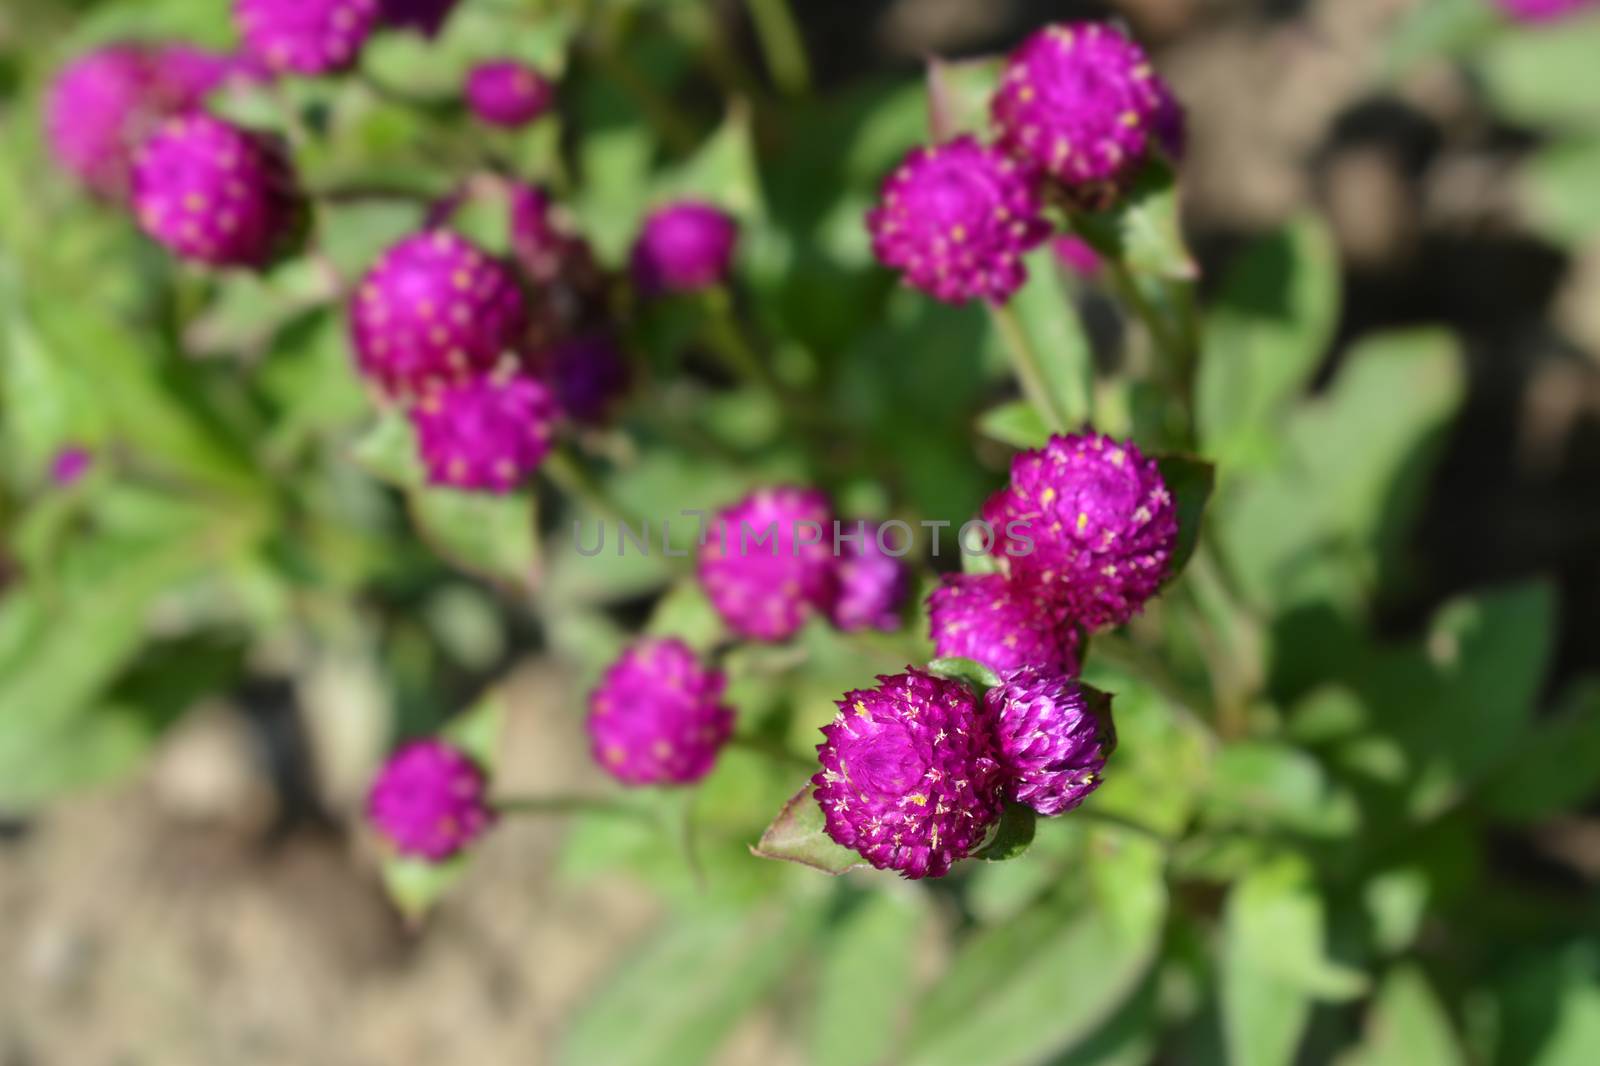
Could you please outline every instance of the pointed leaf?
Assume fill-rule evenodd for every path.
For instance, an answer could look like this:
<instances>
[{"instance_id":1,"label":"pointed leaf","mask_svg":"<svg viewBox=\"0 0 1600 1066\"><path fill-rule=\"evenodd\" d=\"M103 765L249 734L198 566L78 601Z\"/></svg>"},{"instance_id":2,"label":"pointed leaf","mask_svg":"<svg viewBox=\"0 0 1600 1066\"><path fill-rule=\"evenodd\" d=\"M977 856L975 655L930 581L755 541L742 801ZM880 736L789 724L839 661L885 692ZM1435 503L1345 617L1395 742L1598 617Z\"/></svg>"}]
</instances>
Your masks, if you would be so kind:
<instances>
[{"instance_id":1,"label":"pointed leaf","mask_svg":"<svg viewBox=\"0 0 1600 1066\"><path fill-rule=\"evenodd\" d=\"M965 682L977 689L980 695L1002 683L998 674L989 667L972 659L957 657L945 657L930 661L927 667L928 671L938 677Z\"/></svg>"},{"instance_id":2,"label":"pointed leaf","mask_svg":"<svg viewBox=\"0 0 1600 1066\"><path fill-rule=\"evenodd\" d=\"M1180 217L1180 201L1175 172L1163 161L1153 159L1138 176L1129 190L1110 210L1082 217L1076 222L1082 233L1102 254L1122 259L1134 274L1173 280L1192 280L1198 276L1198 267L1184 241Z\"/></svg>"},{"instance_id":3,"label":"pointed leaf","mask_svg":"<svg viewBox=\"0 0 1600 1066\"><path fill-rule=\"evenodd\" d=\"M1045 420L1031 404L1024 400L1016 400L992 408L978 417L978 429L986 436L1001 443L1020 449L1032 449L1042 447L1049 441L1050 430Z\"/></svg>"},{"instance_id":4,"label":"pointed leaf","mask_svg":"<svg viewBox=\"0 0 1600 1066\"><path fill-rule=\"evenodd\" d=\"M824 815L816 798L813 785L808 784L788 801L751 850L758 857L795 863L835 875L867 864L859 854L836 843L826 832Z\"/></svg>"},{"instance_id":5,"label":"pointed leaf","mask_svg":"<svg viewBox=\"0 0 1600 1066\"><path fill-rule=\"evenodd\" d=\"M1004 861L1020 857L1031 845L1035 835L1037 815L1032 809L1021 804L1008 802L992 835L981 847L972 854L973 858L988 861Z\"/></svg>"},{"instance_id":6,"label":"pointed leaf","mask_svg":"<svg viewBox=\"0 0 1600 1066\"><path fill-rule=\"evenodd\" d=\"M1173 455L1156 456L1157 464L1176 505L1179 524L1178 540L1169 566L1167 581L1171 582L1181 574L1197 547L1207 506L1215 486L1215 468L1209 463L1189 456Z\"/></svg>"}]
</instances>

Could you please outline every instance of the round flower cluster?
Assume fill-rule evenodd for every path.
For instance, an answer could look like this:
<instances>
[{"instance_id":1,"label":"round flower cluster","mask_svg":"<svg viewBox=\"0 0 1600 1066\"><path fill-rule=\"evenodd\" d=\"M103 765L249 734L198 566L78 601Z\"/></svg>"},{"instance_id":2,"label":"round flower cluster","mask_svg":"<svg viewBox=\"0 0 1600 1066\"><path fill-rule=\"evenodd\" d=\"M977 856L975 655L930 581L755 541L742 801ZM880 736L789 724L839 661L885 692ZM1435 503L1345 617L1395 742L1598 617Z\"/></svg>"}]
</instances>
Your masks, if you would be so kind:
<instances>
[{"instance_id":1,"label":"round flower cluster","mask_svg":"<svg viewBox=\"0 0 1600 1066\"><path fill-rule=\"evenodd\" d=\"M681 785L694 783L708 774L732 732L735 712L722 702L726 681L722 672L704 667L687 644L675 639L651 639L635 644L610 666L591 696L587 724L597 764L627 785Z\"/></svg>"},{"instance_id":2,"label":"round flower cluster","mask_svg":"<svg viewBox=\"0 0 1600 1066\"><path fill-rule=\"evenodd\" d=\"M999 573L979 575L947 575L928 598L931 634L938 656L968 658L1001 672L1034 665L1076 675L1078 668L1079 633L1062 608L1034 591L1014 583Z\"/></svg>"},{"instance_id":3,"label":"round flower cluster","mask_svg":"<svg viewBox=\"0 0 1600 1066\"><path fill-rule=\"evenodd\" d=\"M1052 25L1032 35L1010 56L989 110L997 136L992 147L967 134L937 146L914 149L888 178L866 219L876 257L911 285L945 302L979 299L1003 305L1027 280L1020 257L1049 238L1053 227L1042 214L1045 201L1054 200L1075 208L1107 207L1154 154L1177 160L1185 148L1184 110L1140 47L1111 25L1090 22Z\"/></svg>"},{"instance_id":4,"label":"round flower cluster","mask_svg":"<svg viewBox=\"0 0 1600 1066\"><path fill-rule=\"evenodd\" d=\"M731 630L748 639L775 642L792 637L812 614L822 614L843 630L895 629L909 584L902 561L883 550L877 528L858 522L852 531L836 521L829 500L821 491L782 486L760 489L720 512L706 530L699 550L698 575L707 596Z\"/></svg>"},{"instance_id":5,"label":"round flower cluster","mask_svg":"<svg viewBox=\"0 0 1600 1066\"><path fill-rule=\"evenodd\" d=\"M444 861L470 844L493 824L495 815L487 800L487 782L481 769L464 752L438 739L427 739L410 743L394 753L381 769L370 790L367 806L367 818L399 854L435 862Z\"/></svg>"},{"instance_id":6,"label":"round flower cluster","mask_svg":"<svg viewBox=\"0 0 1600 1066\"><path fill-rule=\"evenodd\" d=\"M632 252L632 266L636 284L647 294L696 292L724 283L729 273L738 235L738 226L733 218L712 204L696 201L679 201L657 209L646 218Z\"/></svg>"},{"instance_id":7,"label":"round flower cluster","mask_svg":"<svg viewBox=\"0 0 1600 1066\"><path fill-rule=\"evenodd\" d=\"M1078 805L1096 787L1114 741L1107 709L1093 706L1084 688L1068 677L1027 668L1014 672L980 698L964 683L910 668L903 674L880 676L877 688L847 692L818 747L821 770L811 779L829 836L879 869L894 869L909 879L944 876L954 863L978 850L998 821L1006 802L1022 803L1047 816L1062 813Z\"/></svg>"},{"instance_id":8,"label":"round flower cluster","mask_svg":"<svg viewBox=\"0 0 1600 1066\"><path fill-rule=\"evenodd\" d=\"M236 0L233 13L247 51L272 70L302 75L318 75L342 70L351 66L379 20L379 0Z\"/></svg>"},{"instance_id":9,"label":"round flower cluster","mask_svg":"<svg viewBox=\"0 0 1600 1066\"><path fill-rule=\"evenodd\" d=\"M554 88L539 72L526 64L513 60L497 60L476 65L469 74L466 86L466 98L474 113L486 123L509 128L517 128L532 123L548 111L554 100Z\"/></svg>"},{"instance_id":10,"label":"round flower cluster","mask_svg":"<svg viewBox=\"0 0 1600 1066\"><path fill-rule=\"evenodd\" d=\"M288 163L279 147L263 135L249 132L198 111L170 119L145 142L136 160L133 178L133 206L142 229L179 257L214 266L262 267L292 233L301 208Z\"/></svg>"},{"instance_id":11,"label":"round flower cluster","mask_svg":"<svg viewBox=\"0 0 1600 1066\"><path fill-rule=\"evenodd\" d=\"M539 465L550 448L558 409L547 385L517 370L474 377L425 392L409 410L420 453L432 483L472 491L510 492L521 484Z\"/></svg>"}]
</instances>

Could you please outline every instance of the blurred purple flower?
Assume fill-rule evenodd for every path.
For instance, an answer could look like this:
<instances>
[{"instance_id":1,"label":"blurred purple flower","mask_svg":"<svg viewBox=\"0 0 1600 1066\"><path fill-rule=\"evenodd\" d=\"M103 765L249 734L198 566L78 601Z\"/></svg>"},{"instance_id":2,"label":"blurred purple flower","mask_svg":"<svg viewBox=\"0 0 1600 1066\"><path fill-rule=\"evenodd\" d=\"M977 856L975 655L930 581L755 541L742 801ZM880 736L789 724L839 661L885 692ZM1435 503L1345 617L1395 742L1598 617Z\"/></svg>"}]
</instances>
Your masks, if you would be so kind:
<instances>
[{"instance_id":1,"label":"blurred purple flower","mask_svg":"<svg viewBox=\"0 0 1600 1066\"><path fill-rule=\"evenodd\" d=\"M725 679L720 671L703 667L690 647L675 639L644 640L627 649L608 669L590 699L590 712L587 723L597 764L627 785L685 785L699 780L709 773L734 727L734 711L722 702Z\"/></svg>"},{"instance_id":2,"label":"blurred purple flower","mask_svg":"<svg viewBox=\"0 0 1600 1066\"><path fill-rule=\"evenodd\" d=\"M400 854L438 862L450 858L490 828L496 816L487 804L485 776L477 765L464 753L439 739L425 739L408 744L392 754L374 781L367 803L367 818Z\"/></svg>"}]
</instances>

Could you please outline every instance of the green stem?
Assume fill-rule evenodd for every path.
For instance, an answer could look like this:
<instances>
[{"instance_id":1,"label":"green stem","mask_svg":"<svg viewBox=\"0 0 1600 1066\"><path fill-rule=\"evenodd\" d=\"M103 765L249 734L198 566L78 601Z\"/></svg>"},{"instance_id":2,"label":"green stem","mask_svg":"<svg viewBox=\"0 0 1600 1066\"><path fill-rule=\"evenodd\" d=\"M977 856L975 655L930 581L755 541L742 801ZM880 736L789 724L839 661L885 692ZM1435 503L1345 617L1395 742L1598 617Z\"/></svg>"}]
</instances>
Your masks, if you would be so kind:
<instances>
[{"instance_id":1,"label":"green stem","mask_svg":"<svg viewBox=\"0 0 1600 1066\"><path fill-rule=\"evenodd\" d=\"M1014 312L1008 307L989 304L990 314L1006 345L1013 368L1028 399L1055 431L1069 430L1070 417L1066 409L1049 385L1038 352Z\"/></svg>"},{"instance_id":2,"label":"green stem","mask_svg":"<svg viewBox=\"0 0 1600 1066\"><path fill-rule=\"evenodd\" d=\"M1161 370L1178 397L1182 423L1177 433L1177 445L1190 449L1195 445L1192 390L1193 359L1190 353L1191 345L1172 325L1161 311L1149 298L1123 260L1110 255L1107 259L1114 288L1127 306L1143 324L1156 350Z\"/></svg>"},{"instance_id":3,"label":"green stem","mask_svg":"<svg viewBox=\"0 0 1600 1066\"><path fill-rule=\"evenodd\" d=\"M747 0L747 6L769 68L775 82L786 95L797 96L809 92L811 80L809 63L801 33L787 0Z\"/></svg>"},{"instance_id":4,"label":"green stem","mask_svg":"<svg viewBox=\"0 0 1600 1066\"><path fill-rule=\"evenodd\" d=\"M783 392L769 369L761 359L735 316L733 297L725 287L719 286L707 291L704 298L706 313L705 339L707 343L736 375L747 383L762 389L781 401Z\"/></svg>"}]
</instances>

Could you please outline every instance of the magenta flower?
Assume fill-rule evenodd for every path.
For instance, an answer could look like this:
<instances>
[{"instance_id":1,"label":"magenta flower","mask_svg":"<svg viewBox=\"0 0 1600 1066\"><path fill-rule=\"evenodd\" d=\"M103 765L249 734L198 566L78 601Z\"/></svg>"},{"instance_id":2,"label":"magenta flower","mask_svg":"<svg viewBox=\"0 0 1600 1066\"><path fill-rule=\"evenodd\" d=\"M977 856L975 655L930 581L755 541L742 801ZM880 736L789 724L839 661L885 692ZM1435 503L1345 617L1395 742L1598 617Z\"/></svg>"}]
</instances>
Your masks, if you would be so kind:
<instances>
[{"instance_id":1,"label":"magenta flower","mask_svg":"<svg viewBox=\"0 0 1600 1066\"><path fill-rule=\"evenodd\" d=\"M467 490L506 493L518 487L536 469L550 449L558 410L551 392L542 382L516 372L490 374L430 389L411 407L410 416L417 435L419 449L431 483Z\"/></svg>"},{"instance_id":2,"label":"magenta flower","mask_svg":"<svg viewBox=\"0 0 1600 1066\"><path fill-rule=\"evenodd\" d=\"M1079 682L1053 672L1026 668L1006 674L1003 684L986 692L985 705L996 729L998 757L1007 779L1006 798L1027 805L1043 816L1059 815L1076 807L1099 786L1106 759L1115 747L1115 735L1109 715L1090 705Z\"/></svg>"},{"instance_id":3,"label":"magenta flower","mask_svg":"<svg viewBox=\"0 0 1600 1066\"><path fill-rule=\"evenodd\" d=\"M514 128L530 124L545 114L554 103L554 89L539 71L524 63L514 60L498 60L479 64L470 71L466 87L466 98L474 113L482 120L493 125Z\"/></svg>"},{"instance_id":4,"label":"magenta flower","mask_svg":"<svg viewBox=\"0 0 1600 1066\"><path fill-rule=\"evenodd\" d=\"M879 527L871 523L861 523L859 530L840 530L851 535L849 540L840 537L839 554L835 562L836 596L831 607L831 618L835 626L844 631L875 629L886 632L897 630L901 625L900 611L909 590L909 574L903 560L883 551L878 539ZM858 531L863 535L858 541L853 534Z\"/></svg>"},{"instance_id":5,"label":"magenta flower","mask_svg":"<svg viewBox=\"0 0 1600 1066\"><path fill-rule=\"evenodd\" d=\"M817 748L822 769L812 779L830 838L856 851L877 869L896 869L908 879L944 876L953 864L977 848L1001 813L1003 780L997 762L991 721L968 686L912 669L908 673L880 677L878 688L846 692L833 721L822 729L824 740Z\"/></svg>"},{"instance_id":6,"label":"magenta flower","mask_svg":"<svg viewBox=\"0 0 1600 1066\"><path fill-rule=\"evenodd\" d=\"M645 293L694 292L720 284L728 278L738 234L737 222L726 213L710 204L692 201L682 201L660 208L647 217L633 249L632 266L637 283Z\"/></svg>"},{"instance_id":7,"label":"magenta flower","mask_svg":"<svg viewBox=\"0 0 1600 1066\"><path fill-rule=\"evenodd\" d=\"M57 451L53 457L50 468L51 481L57 486L64 488L70 486L80 480L93 464L94 454L87 448L77 445L68 445Z\"/></svg>"},{"instance_id":8,"label":"magenta flower","mask_svg":"<svg viewBox=\"0 0 1600 1066\"><path fill-rule=\"evenodd\" d=\"M1047 239L1051 226L1043 219L1034 181L1010 158L966 135L942 146L914 149L884 183L878 204L866 215L876 257L887 266L902 271L906 282L942 301L957 303L979 298L1002 304L1025 282L1027 274L1021 256Z\"/></svg>"},{"instance_id":9,"label":"magenta flower","mask_svg":"<svg viewBox=\"0 0 1600 1066\"><path fill-rule=\"evenodd\" d=\"M1033 590L1014 584L1001 574L971 575L947 575L928 598L930 633L939 657L969 658L1001 673L1032 666L1076 676L1079 669L1079 635L1061 608Z\"/></svg>"},{"instance_id":10,"label":"magenta flower","mask_svg":"<svg viewBox=\"0 0 1600 1066\"><path fill-rule=\"evenodd\" d=\"M342 70L352 65L379 18L378 0L235 0L234 17L247 50L271 70L306 75L316 75Z\"/></svg>"},{"instance_id":11,"label":"magenta flower","mask_svg":"<svg viewBox=\"0 0 1600 1066\"><path fill-rule=\"evenodd\" d=\"M1090 280L1097 278L1104 266L1102 258L1089 243L1079 236L1069 234L1056 237L1052 242L1052 250L1058 262L1079 277Z\"/></svg>"},{"instance_id":12,"label":"magenta flower","mask_svg":"<svg viewBox=\"0 0 1600 1066\"><path fill-rule=\"evenodd\" d=\"M631 379L629 364L613 338L605 332L595 332L558 342L534 358L534 365L539 376L550 385L563 412L579 422L602 423L612 407L627 390Z\"/></svg>"},{"instance_id":13,"label":"magenta flower","mask_svg":"<svg viewBox=\"0 0 1600 1066\"><path fill-rule=\"evenodd\" d=\"M485 775L465 753L438 739L425 739L405 745L390 757L375 780L368 797L367 814L369 820L400 854L438 862L449 858L474 841L492 825L496 816L487 803Z\"/></svg>"},{"instance_id":14,"label":"magenta flower","mask_svg":"<svg viewBox=\"0 0 1600 1066\"><path fill-rule=\"evenodd\" d=\"M1584 9L1594 7L1600 4L1600 0L1496 0L1498 7L1506 14L1515 20L1530 23L1556 20L1576 13Z\"/></svg>"},{"instance_id":15,"label":"magenta flower","mask_svg":"<svg viewBox=\"0 0 1600 1066\"><path fill-rule=\"evenodd\" d=\"M215 266L263 267L295 232L301 207L287 160L274 141L200 112L169 119L145 144L137 157L133 179L133 203L142 229L179 257Z\"/></svg>"},{"instance_id":16,"label":"magenta flower","mask_svg":"<svg viewBox=\"0 0 1600 1066\"><path fill-rule=\"evenodd\" d=\"M458 0L381 0L381 13L384 23L396 27L413 29L429 37L437 35Z\"/></svg>"},{"instance_id":17,"label":"magenta flower","mask_svg":"<svg viewBox=\"0 0 1600 1066\"><path fill-rule=\"evenodd\" d=\"M726 680L720 671L703 667L690 647L675 639L643 640L627 650L607 671L591 697L587 724L597 764L627 785L682 785L694 783L710 772L723 745L731 737L735 714L722 700Z\"/></svg>"},{"instance_id":18,"label":"magenta flower","mask_svg":"<svg viewBox=\"0 0 1600 1066\"><path fill-rule=\"evenodd\" d=\"M451 231L434 230L409 236L390 248L364 278L351 305L352 337L360 369L368 376L397 394L415 394L435 382L456 380L491 369L506 354L520 348L526 323L526 307L510 268Z\"/></svg>"},{"instance_id":19,"label":"magenta flower","mask_svg":"<svg viewBox=\"0 0 1600 1066\"><path fill-rule=\"evenodd\" d=\"M992 114L1004 149L1028 165L1038 167L1070 191L1120 183L1136 172L1151 150L1173 135L1175 103L1141 48L1111 25L1091 22L1052 25L1031 35L1009 58L1001 84L992 101Z\"/></svg>"},{"instance_id":20,"label":"magenta flower","mask_svg":"<svg viewBox=\"0 0 1600 1066\"><path fill-rule=\"evenodd\" d=\"M786 486L761 489L721 512L707 527L699 553L698 571L701 584L715 607L733 632L750 639L777 642L792 636L814 610L827 610L834 600L835 580L831 539L832 515L830 503L822 492Z\"/></svg>"},{"instance_id":21,"label":"magenta flower","mask_svg":"<svg viewBox=\"0 0 1600 1066\"><path fill-rule=\"evenodd\" d=\"M1093 434L1053 436L1044 449L1020 453L1013 459L1010 484L987 500L982 517L998 531L992 553L1006 560L1013 578L1062 606L1067 616L1087 630L1119 625L1138 612L1166 579L1178 536L1177 508L1155 461L1145 456L1136 445Z\"/></svg>"}]
</instances>

